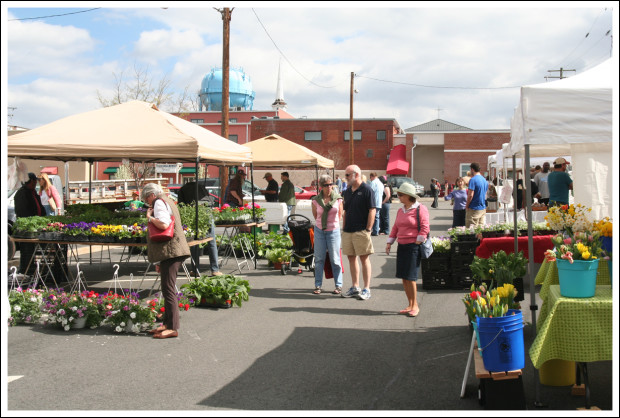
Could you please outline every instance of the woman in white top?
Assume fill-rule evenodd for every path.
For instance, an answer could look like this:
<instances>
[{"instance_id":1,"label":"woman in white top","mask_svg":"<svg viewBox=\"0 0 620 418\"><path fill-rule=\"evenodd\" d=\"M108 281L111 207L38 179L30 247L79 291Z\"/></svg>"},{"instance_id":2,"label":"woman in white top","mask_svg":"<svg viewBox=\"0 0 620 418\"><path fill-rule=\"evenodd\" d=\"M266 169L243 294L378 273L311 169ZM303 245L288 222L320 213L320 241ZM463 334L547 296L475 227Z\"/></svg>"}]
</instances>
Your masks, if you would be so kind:
<instances>
[{"instance_id":1,"label":"woman in white top","mask_svg":"<svg viewBox=\"0 0 620 418\"><path fill-rule=\"evenodd\" d=\"M47 216L51 216L60 215L62 206L62 200L57 190L51 183L50 179L46 173L40 173L39 180L39 184L40 188L39 193L41 200L42 204L46 210Z\"/></svg>"}]
</instances>

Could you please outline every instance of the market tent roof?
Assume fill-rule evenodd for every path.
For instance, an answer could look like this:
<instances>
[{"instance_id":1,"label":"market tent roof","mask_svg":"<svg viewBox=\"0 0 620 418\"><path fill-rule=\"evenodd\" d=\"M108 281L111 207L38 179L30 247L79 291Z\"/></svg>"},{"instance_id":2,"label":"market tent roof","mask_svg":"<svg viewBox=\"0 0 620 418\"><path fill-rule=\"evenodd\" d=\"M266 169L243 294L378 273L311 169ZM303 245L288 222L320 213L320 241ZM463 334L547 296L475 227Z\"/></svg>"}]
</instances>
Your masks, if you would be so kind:
<instances>
[{"instance_id":1,"label":"market tent roof","mask_svg":"<svg viewBox=\"0 0 620 418\"><path fill-rule=\"evenodd\" d=\"M569 156L572 167L574 196L576 202L590 207L592 216L597 219L606 216L612 216L613 210L612 188L613 172L612 127L613 121L612 112L613 106L612 87L613 81L617 79L613 61L611 58L592 69L571 77L552 82L522 87L520 99L511 122L511 140L508 155L524 155L524 145L529 145L530 157Z\"/></svg>"},{"instance_id":2,"label":"market tent roof","mask_svg":"<svg viewBox=\"0 0 620 418\"><path fill-rule=\"evenodd\" d=\"M70 161L77 160L120 161L125 158L136 161L159 162L194 161L199 157L204 162L215 165L237 163L248 163L252 161L251 154L248 149L197 125L158 109L155 105L140 101L133 101L67 117L48 124L19 134L8 137L8 157Z\"/></svg>"},{"instance_id":3,"label":"market tent roof","mask_svg":"<svg viewBox=\"0 0 620 418\"><path fill-rule=\"evenodd\" d=\"M255 167L312 167L316 166L324 168L334 168L334 161L329 159L303 146L274 134L268 136L248 142L244 146L250 148L252 153L252 160Z\"/></svg>"},{"instance_id":4,"label":"market tent roof","mask_svg":"<svg viewBox=\"0 0 620 418\"><path fill-rule=\"evenodd\" d=\"M409 165L406 159L406 149L405 145L401 144L394 147L390 153L386 173L392 175L407 175L409 171Z\"/></svg>"}]
</instances>

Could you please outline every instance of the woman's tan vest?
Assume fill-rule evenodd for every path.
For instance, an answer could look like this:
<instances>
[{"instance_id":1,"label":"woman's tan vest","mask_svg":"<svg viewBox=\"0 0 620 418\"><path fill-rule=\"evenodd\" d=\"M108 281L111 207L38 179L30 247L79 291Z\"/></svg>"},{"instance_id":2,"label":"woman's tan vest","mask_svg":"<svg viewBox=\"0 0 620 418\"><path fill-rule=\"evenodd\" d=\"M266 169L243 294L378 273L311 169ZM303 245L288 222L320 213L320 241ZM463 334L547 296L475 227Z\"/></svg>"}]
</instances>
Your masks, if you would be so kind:
<instances>
[{"instance_id":1,"label":"woman's tan vest","mask_svg":"<svg viewBox=\"0 0 620 418\"><path fill-rule=\"evenodd\" d=\"M173 215L175 219L174 235L171 240L164 242L151 242L147 233L148 256L149 262L154 263L169 259L183 256L187 257L190 256L190 250L186 240L182 225L180 214L175 204L167 198L162 198L162 200L168 204L172 210Z\"/></svg>"}]
</instances>

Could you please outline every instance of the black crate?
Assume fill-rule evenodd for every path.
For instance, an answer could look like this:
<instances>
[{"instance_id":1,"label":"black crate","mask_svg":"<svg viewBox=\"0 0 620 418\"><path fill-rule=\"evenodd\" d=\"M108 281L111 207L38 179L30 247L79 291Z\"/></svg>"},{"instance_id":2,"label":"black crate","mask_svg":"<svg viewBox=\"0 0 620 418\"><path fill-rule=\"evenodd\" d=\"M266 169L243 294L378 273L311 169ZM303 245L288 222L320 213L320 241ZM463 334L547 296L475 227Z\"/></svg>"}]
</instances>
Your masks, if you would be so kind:
<instances>
[{"instance_id":1,"label":"black crate","mask_svg":"<svg viewBox=\"0 0 620 418\"><path fill-rule=\"evenodd\" d=\"M524 282L523 278L516 278L513 280L513 284L518 292L516 298L515 296L514 301L519 302L524 300Z\"/></svg>"},{"instance_id":2,"label":"black crate","mask_svg":"<svg viewBox=\"0 0 620 418\"><path fill-rule=\"evenodd\" d=\"M473 275L468 266L467 268L457 269L453 268L451 272L452 276L451 280L453 289L465 290L469 290L474 282Z\"/></svg>"},{"instance_id":3,"label":"black crate","mask_svg":"<svg viewBox=\"0 0 620 418\"><path fill-rule=\"evenodd\" d=\"M427 290L447 290L453 288L451 277L449 270L439 271L425 270L422 266L422 289Z\"/></svg>"},{"instance_id":4,"label":"black crate","mask_svg":"<svg viewBox=\"0 0 620 418\"><path fill-rule=\"evenodd\" d=\"M450 260L450 268L453 270L461 270L465 269L469 270L471 265L474 260L474 254L457 255L453 254Z\"/></svg>"},{"instance_id":5,"label":"black crate","mask_svg":"<svg viewBox=\"0 0 620 418\"><path fill-rule=\"evenodd\" d=\"M435 253L434 251L430 258L421 260L422 269L426 271L439 271L437 272L445 271L449 271L450 267L450 253Z\"/></svg>"},{"instance_id":6,"label":"black crate","mask_svg":"<svg viewBox=\"0 0 620 418\"><path fill-rule=\"evenodd\" d=\"M450 250L452 256L469 255L473 256L480 242L476 241L455 241L451 242Z\"/></svg>"}]
</instances>

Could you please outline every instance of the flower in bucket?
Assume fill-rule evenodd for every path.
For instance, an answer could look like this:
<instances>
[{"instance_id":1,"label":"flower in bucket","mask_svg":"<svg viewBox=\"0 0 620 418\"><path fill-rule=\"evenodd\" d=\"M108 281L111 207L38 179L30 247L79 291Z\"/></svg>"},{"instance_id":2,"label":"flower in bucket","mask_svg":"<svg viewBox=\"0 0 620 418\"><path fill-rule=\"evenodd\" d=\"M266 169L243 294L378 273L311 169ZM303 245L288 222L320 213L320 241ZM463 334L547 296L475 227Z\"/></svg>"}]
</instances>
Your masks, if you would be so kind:
<instances>
[{"instance_id":1,"label":"flower in bucket","mask_svg":"<svg viewBox=\"0 0 620 418\"><path fill-rule=\"evenodd\" d=\"M10 291L8 295L11 311L8 321L8 325L11 326L27 323L28 324L36 322L41 316L41 306L43 298L43 293L36 289L27 289L25 290L20 287Z\"/></svg>"},{"instance_id":2,"label":"flower in bucket","mask_svg":"<svg viewBox=\"0 0 620 418\"><path fill-rule=\"evenodd\" d=\"M551 238L556 251L547 250L545 257L548 261L552 261L558 257L568 261L572 264L575 260L590 261L598 259L601 254L601 243L599 231L592 232L588 231L578 232L571 235L564 235L558 234Z\"/></svg>"},{"instance_id":3,"label":"flower in bucket","mask_svg":"<svg viewBox=\"0 0 620 418\"><path fill-rule=\"evenodd\" d=\"M473 283L470 289L470 293L466 294L463 299L468 317L469 321L475 321L476 311L475 312L474 302L482 297L487 291L486 284L482 283L481 285L477 286Z\"/></svg>"},{"instance_id":4,"label":"flower in bucket","mask_svg":"<svg viewBox=\"0 0 620 418\"><path fill-rule=\"evenodd\" d=\"M509 309L520 309L520 303L513 301L517 294L515 287L511 284L506 284L490 291L488 291L484 283L478 287L473 283L469 293L462 299L466 308L466 312L470 321L475 321L475 316L484 317L498 317L505 316Z\"/></svg>"},{"instance_id":5,"label":"flower in bucket","mask_svg":"<svg viewBox=\"0 0 620 418\"><path fill-rule=\"evenodd\" d=\"M545 219L552 230L559 231L564 231L570 234L581 231L588 231L593 229L593 223L589 218L589 214L592 209L577 203L577 205L572 204L570 205L554 206L550 208L548 214Z\"/></svg>"}]
</instances>

